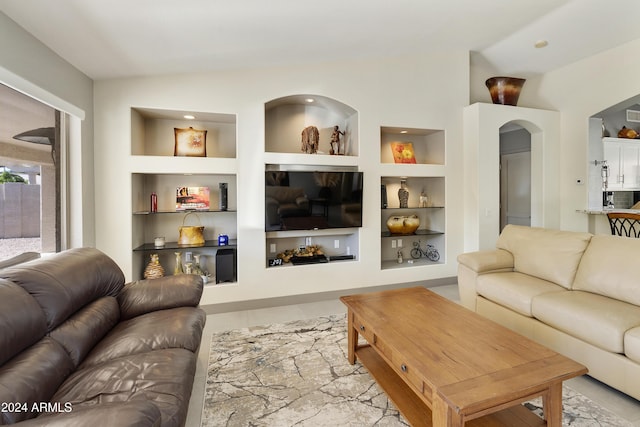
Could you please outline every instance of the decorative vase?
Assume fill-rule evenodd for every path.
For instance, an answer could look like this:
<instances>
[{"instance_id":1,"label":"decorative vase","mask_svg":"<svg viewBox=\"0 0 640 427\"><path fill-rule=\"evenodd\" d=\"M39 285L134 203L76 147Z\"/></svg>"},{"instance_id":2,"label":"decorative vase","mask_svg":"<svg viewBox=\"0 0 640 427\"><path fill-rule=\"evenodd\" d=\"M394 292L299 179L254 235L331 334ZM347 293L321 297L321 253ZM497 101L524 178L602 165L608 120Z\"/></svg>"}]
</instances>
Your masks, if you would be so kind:
<instances>
[{"instance_id":1,"label":"decorative vase","mask_svg":"<svg viewBox=\"0 0 640 427\"><path fill-rule=\"evenodd\" d=\"M175 252L175 260L174 275L183 274L183 270L181 256L181 252Z\"/></svg>"},{"instance_id":2,"label":"decorative vase","mask_svg":"<svg viewBox=\"0 0 640 427\"><path fill-rule=\"evenodd\" d=\"M151 254L150 257L151 259L144 271L144 279L153 279L160 278L164 276L164 269L159 262L159 258L158 254Z\"/></svg>"},{"instance_id":3,"label":"decorative vase","mask_svg":"<svg viewBox=\"0 0 640 427\"><path fill-rule=\"evenodd\" d=\"M416 215L409 216L390 216L387 221L386 225L389 230L391 234L411 234L415 232L419 227L420 223L420 218Z\"/></svg>"},{"instance_id":4,"label":"decorative vase","mask_svg":"<svg viewBox=\"0 0 640 427\"><path fill-rule=\"evenodd\" d=\"M401 186L399 190L398 191L399 204L400 208L408 208L409 191L406 187L406 180L402 179L404 180L401 180Z\"/></svg>"},{"instance_id":5,"label":"decorative vase","mask_svg":"<svg viewBox=\"0 0 640 427\"><path fill-rule=\"evenodd\" d=\"M516 106L522 87L527 79L511 77L492 77L487 79L485 83L490 93L493 103L496 104L509 105Z\"/></svg>"}]
</instances>

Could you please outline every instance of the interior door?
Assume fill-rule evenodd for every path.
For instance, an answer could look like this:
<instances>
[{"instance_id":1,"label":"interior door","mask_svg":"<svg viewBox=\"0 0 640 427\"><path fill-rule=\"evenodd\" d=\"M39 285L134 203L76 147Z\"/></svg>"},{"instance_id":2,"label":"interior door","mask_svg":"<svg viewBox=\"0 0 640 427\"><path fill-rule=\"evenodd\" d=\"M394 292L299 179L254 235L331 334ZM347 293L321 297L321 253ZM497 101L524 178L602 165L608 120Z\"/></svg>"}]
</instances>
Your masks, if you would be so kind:
<instances>
[{"instance_id":1,"label":"interior door","mask_svg":"<svg viewBox=\"0 0 640 427\"><path fill-rule=\"evenodd\" d=\"M530 227L531 221L531 151L501 155L500 192L500 227L501 231L507 224L525 225Z\"/></svg>"}]
</instances>

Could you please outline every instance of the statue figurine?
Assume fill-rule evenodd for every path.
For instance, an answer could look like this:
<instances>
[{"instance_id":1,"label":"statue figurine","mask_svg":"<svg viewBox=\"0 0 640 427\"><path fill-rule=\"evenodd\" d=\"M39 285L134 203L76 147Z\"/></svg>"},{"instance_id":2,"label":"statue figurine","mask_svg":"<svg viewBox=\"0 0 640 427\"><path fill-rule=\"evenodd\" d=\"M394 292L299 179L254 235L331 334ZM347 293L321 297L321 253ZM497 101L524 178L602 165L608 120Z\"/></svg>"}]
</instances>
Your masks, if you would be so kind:
<instances>
[{"instance_id":1,"label":"statue figurine","mask_svg":"<svg viewBox=\"0 0 640 427\"><path fill-rule=\"evenodd\" d=\"M317 127L313 126L308 126L302 131L301 138L301 151L308 154L313 154L317 153L319 142L319 131Z\"/></svg>"},{"instance_id":2,"label":"statue figurine","mask_svg":"<svg viewBox=\"0 0 640 427\"><path fill-rule=\"evenodd\" d=\"M333 155L344 154L344 147L341 143L340 139L340 135L345 135L345 132L339 130L339 126L335 125L331 137L330 146L331 144L330 154Z\"/></svg>"},{"instance_id":3,"label":"statue figurine","mask_svg":"<svg viewBox=\"0 0 640 427\"><path fill-rule=\"evenodd\" d=\"M429 206L427 205L428 201L428 198L423 189L419 197L419 207L424 207L422 208Z\"/></svg>"}]
</instances>

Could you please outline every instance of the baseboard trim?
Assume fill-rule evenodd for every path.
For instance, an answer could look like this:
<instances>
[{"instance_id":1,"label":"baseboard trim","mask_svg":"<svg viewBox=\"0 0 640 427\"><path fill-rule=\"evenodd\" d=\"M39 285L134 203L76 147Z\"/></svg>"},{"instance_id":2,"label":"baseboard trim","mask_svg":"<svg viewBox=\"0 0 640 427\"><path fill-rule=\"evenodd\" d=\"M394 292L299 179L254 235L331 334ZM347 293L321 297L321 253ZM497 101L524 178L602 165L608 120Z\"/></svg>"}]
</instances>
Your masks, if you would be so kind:
<instances>
[{"instance_id":1,"label":"baseboard trim","mask_svg":"<svg viewBox=\"0 0 640 427\"><path fill-rule=\"evenodd\" d=\"M347 289L307 294L302 294L271 298L248 300L216 304L211 304L200 306L207 314L215 314L238 311L258 309L290 305L316 302L334 299L338 299L341 296L361 293L372 292L416 286L423 286L426 288L440 286L457 284L457 277L450 277L411 282L401 283L368 287Z\"/></svg>"}]
</instances>

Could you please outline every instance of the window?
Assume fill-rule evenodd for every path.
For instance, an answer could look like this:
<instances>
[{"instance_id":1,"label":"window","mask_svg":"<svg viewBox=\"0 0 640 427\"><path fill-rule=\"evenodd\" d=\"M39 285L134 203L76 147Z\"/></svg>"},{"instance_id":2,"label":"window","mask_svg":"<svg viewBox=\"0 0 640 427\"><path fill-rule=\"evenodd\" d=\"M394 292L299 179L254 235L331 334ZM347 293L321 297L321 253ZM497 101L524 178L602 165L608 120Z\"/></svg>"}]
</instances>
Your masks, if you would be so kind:
<instances>
[{"instance_id":1,"label":"window","mask_svg":"<svg viewBox=\"0 0 640 427\"><path fill-rule=\"evenodd\" d=\"M55 252L60 250L62 245L61 225L60 182L61 149L60 131L65 115L57 110L6 86L0 84L0 261L7 259L25 252Z\"/></svg>"}]
</instances>

